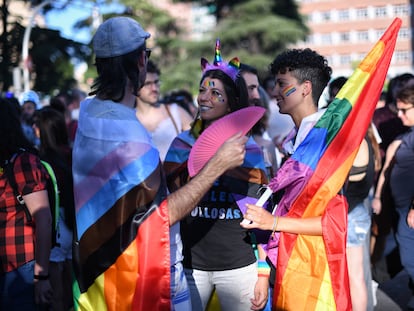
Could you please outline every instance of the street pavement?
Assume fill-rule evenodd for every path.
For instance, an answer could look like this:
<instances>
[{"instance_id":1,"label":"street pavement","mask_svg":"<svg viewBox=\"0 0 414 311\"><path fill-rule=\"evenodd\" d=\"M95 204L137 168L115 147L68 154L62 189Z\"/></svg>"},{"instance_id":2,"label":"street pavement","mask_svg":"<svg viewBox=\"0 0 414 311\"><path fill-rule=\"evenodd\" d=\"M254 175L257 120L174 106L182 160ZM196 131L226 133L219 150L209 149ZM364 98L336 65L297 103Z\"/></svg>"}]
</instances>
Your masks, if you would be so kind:
<instances>
[{"instance_id":1,"label":"street pavement","mask_svg":"<svg viewBox=\"0 0 414 311\"><path fill-rule=\"evenodd\" d=\"M376 293L377 303L373 311L407 311L409 310L406 306L408 302L412 295L412 292L409 288L409 278L406 272L403 270L396 275L392 278L380 283Z\"/></svg>"}]
</instances>

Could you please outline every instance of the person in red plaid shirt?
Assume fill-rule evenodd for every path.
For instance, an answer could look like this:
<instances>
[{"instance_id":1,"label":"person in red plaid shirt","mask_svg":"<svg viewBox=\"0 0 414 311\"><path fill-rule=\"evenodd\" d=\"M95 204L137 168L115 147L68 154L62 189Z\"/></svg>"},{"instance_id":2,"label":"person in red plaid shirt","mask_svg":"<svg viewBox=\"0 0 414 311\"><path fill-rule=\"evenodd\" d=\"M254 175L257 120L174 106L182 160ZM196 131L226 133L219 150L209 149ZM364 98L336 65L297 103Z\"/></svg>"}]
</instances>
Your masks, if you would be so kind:
<instances>
[{"instance_id":1,"label":"person in red plaid shirt","mask_svg":"<svg viewBox=\"0 0 414 311\"><path fill-rule=\"evenodd\" d=\"M46 186L48 174L41 163L39 157L32 152L19 152L20 148L31 151L31 145L24 136L17 109L4 99L0 99L0 235L0 310L41 310L49 304L52 294L52 290L48 277L48 268L51 245L51 236L52 222ZM18 202L12 187L7 179L5 171L7 162L15 156L13 170L18 192L23 198L27 209Z\"/></svg>"}]
</instances>

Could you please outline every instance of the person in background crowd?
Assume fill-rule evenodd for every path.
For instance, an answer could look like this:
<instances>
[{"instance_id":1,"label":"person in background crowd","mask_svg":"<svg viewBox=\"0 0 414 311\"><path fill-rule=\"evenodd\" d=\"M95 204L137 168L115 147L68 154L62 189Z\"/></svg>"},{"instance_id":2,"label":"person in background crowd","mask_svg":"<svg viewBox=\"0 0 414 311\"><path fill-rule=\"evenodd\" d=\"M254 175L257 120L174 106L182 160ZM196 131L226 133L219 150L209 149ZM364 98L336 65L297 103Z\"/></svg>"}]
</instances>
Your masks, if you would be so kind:
<instances>
[{"instance_id":1,"label":"person in background crowd","mask_svg":"<svg viewBox=\"0 0 414 311\"><path fill-rule=\"evenodd\" d=\"M167 104L175 103L179 105L183 108L194 118L196 117L198 111L198 107L196 106L194 101L193 96L190 92L184 89L177 89L167 93L161 101L162 103Z\"/></svg>"},{"instance_id":2,"label":"person in background crowd","mask_svg":"<svg viewBox=\"0 0 414 311\"><path fill-rule=\"evenodd\" d=\"M57 311L65 311L69 310L73 303L72 286L72 254L74 211L73 179L71 167L72 163L72 150L69 145L69 140L64 115L60 112L49 106L36 111L34 115L34 127L36 135L40 140L39 152L40 158L50 164L55 174L59 191L59 197L60 209L59 213L57 235L56 239L57 245L52 248L50 258L49 271L51 284L54 290L51 305L52 310Z\"/></svg>"},{"instance_id":3,"label":"person in background crowd","mask_svg":"<svg viewBox=\"0 0 414 311\"><path fill-rule=\"evenodd\" d=\"M33 115L36 110L41 108L40 101L38 94L34 90L30 90L25 92L21 95L20 101L21 107L21 122L23 129L24 134L33 145L37 147L39 145L39 141L34 132L32 127L33 123Z\"/></svg>"},{"instance_id":4,"label":"person in background crowd","mask_svg":"<svg viewBox=\"0 0 414 311\"><path fill-rule=\"evenodd\" d=\"M408 129L402 123L400 119L397 115L396 106L396 93L409 82L414 81L414 75L410 73L404 73L394 77L389 81L385 101L385 106L374 111L373 122L375 125L382 140L380 145L382 157L383 157L383 163L385 159L385 153L390 143L399 135L405 132Z\"/></svg>"},{"instance_id":5,"label":"person in background crowd","mask_svg":"<svg viewBox=\"0 0 414 311\"><path fill-rule=\"evenodd\" d=\"M34 149L23 133L19 116L15 108L4 99L0 99L0 264L0 310L20 311L21 310L30 311L47 310L46 306L50 303L52 296L52 289L49 279L49 258L51 246L51 227L52 223L46 183L49 177ZM10 174L14 174L17 187L17 191L24 201L24 205L20 204L14 190L7 177L6 169L10 169ZM30 152L18 152L22 148ZM8 164L11 159L14 165Z\"/></svg>"},{"instance_id":6,"label":"person in background crowd","mask_svg":"<svg viewBox=\"0 0 414 311\"><path fill-rule=\"evenodd\" d=\"M374 199L372 203L373 211L377 214L382 213L382 198L387 190L390 192L397 217L397 224L395 234L402 266L408 274L412 285L414 281L414 259L413 255L414 235L414 129L414 83L410 82L400 89L395 95L396 101L396 110L403 125L409 128L408 132L400 135L390 144L387 150L384 166L379 177ZM414 295L412 295L407 305L408 310L414 310ZM389 183L389 188L384 187L387 178Z\"/></svg>"},{"instance_id":7,"label":"person in background crowd","mask_svg":"<svg viewBox=\"0 0 414 311\"><path fill-rule=\"evenodd\" d=\"M257 69L244 63L240 63L240 71L241 75L245 81L247 87L249 99L249 106L258 106L263 107L267 110L264 115L252 129L252 134L255 141L261 148L263 153L265 162L267 169L267 174L269 179L273 177L280 164L280 158L279 151L270 137L267 131L268 127L270 110L269 109L269 98L266 93L260 85L258 75Z\"/></svg>"},{"instance_id":8,"label":"person in background crowd","mask_svg":"<svg viewBox=\"0 0 414 311\"><path fill-rule=\"evenodd\" d=\"M139 92L137 99L136 115L138 119L150 133L154 144L159 151L161 160L164 161L165 156L169 146L173 139L181 132L189 129L192 121L191 115L183 108L177 104L173 103L169 104L162 104L159 102L160 96L160 69L149 59L147 67L147 73L146 80Z\"/></svg>"},{"instance_id":9,"label":"person in background crowd","mask_svg":"<svg viewBox=\"0 0 414 311\"><path fill-rule=\"evenodd\" d=\"M327 99L328 105L334 100L334 99L336 95L342 87L346 82L348 78L343 76L341 76L336 78L329 83L328 90L328 101Z\"/></svg>"}]
</instances>

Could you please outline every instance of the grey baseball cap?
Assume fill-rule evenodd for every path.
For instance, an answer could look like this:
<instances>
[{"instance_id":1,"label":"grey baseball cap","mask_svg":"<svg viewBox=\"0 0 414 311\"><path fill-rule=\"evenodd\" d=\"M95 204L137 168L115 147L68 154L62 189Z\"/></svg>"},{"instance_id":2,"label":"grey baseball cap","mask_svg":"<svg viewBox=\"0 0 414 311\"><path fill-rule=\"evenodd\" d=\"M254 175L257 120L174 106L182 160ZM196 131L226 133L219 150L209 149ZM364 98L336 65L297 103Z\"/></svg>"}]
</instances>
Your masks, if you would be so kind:
<instances>
[{"instance_id":1,"label":"grey baseball cap","mask_svg":"<svg viewBox=\"0 0 414 311\"><path fill-rule=\"evenodd\" d=\"M150 37L150 34L144 30L138 22L131 18L127 17L114 17L107 20L99 26L92 40L96 57L101 58L107 58L114 57L126 54L135 50L144 44L146 39Z\"/></svg>"}]
</instances>

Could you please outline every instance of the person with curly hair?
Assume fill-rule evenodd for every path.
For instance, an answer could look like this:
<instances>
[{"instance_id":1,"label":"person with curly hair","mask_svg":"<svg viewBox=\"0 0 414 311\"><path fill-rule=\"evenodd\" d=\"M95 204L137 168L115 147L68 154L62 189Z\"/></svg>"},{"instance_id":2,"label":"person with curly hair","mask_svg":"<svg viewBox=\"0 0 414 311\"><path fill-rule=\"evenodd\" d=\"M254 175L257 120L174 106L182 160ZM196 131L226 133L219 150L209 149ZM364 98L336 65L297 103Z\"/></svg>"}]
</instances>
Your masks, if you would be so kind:
<instances>
[{"instance_id":1,"label":"person with curly hair","mask_svg":"<svg viewBox=\"0 0 414 311\"><path fill-rule=\"evenodd\" d=\"M278 105L281 113L289 115L293 120L295 126L283 142L283 151L288 158L292 155L313 127L323 115L326 109L318 109L318 103L321 95L331 78L332 70L328 65L326 59L313 50L307 49L290 49L278 55L270 66L271 71L275 78L275 92ZM293 234L322 235L322 216L305 218L281 217L276 217L271 213L260 207L248 204L244 218L252 222L248 224L241 223L242 227L249 229L256 228L273 232L266 246L267 252L267 260L271 267L270 286L274 288L279 246L280 232L287 232ZM291 209L293 195L284 195L289 191L300 191L299 187L290 185L277 174L271 183L278 182L283 185L275 197L283 196L278 205L278 215L284 215ZM300 184L299 176L292 184ZM298 173L290 172L294 175Z\"/></svg>"}]
</instances>

